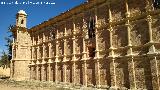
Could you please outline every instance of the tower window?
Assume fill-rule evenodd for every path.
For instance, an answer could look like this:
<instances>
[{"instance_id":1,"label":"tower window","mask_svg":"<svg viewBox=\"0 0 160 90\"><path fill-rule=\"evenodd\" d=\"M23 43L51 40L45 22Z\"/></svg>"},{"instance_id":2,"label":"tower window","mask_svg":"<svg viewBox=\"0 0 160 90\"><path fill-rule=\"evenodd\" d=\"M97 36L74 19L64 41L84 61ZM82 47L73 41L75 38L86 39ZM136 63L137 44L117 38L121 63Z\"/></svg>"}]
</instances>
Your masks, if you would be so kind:
<instances>
[{"instance_id":1,"label":"tower window","mask_svg":"<svg viewBox=\"0 0 160 90\"><path fill-rule=\"evenodd\" d=\"M153 5L155 9L156 7L156 9L160 8L160 0L154 0Z\"/></svg>"},{"instance_id":2,"label":"tower window","mask_svg":"<svg viewBox=\"0 0 160 90\"><path fill-rule=\"evenodd\" d=\"M95 37L95 18L94 17L90 17L88 25L88 34L89 38L91 38Z\"/></svg>"},{"instance_id":3,"label":"tower window","mask_svg":"<svg viewBox=\"0 0 160 90\"><path fill-rule=\"evenodd\" d=\"M24 22L24 20L21 20L21 24L25 23Z\"/></svg>"}]
</instances>

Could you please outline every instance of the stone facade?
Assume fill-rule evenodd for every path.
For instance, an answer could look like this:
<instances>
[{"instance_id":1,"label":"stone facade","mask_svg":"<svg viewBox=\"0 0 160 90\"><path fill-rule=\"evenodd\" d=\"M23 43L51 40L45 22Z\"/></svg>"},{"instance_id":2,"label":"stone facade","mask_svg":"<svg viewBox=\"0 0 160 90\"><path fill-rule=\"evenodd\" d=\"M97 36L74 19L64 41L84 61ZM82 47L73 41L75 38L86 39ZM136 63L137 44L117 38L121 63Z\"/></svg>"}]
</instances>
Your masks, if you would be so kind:
<instances>
[{"instance_id":1,"label":"stone facade","mask_svg":"<svg viewBox=\"0 0 160 90\"><path fill-rule=\"evenodd\" d=\"M17 21L22 23L17 23L14 29L12 30L14 35L13 50L13 57L11 65L11 78L17 80L29 80L50 81L57 82L72 83L76 85L94 86L102 88L107 87L118 89L141 89L156 90L160 90L160 41L159 20L160 10L153 7L153 0L89 0L88 2L80 5L60 15L50 19L28 30L23 24L27 24L22 22L22 18L26 23L26 16L25 12L17 14Z\"/></svg>"}]
</instances>

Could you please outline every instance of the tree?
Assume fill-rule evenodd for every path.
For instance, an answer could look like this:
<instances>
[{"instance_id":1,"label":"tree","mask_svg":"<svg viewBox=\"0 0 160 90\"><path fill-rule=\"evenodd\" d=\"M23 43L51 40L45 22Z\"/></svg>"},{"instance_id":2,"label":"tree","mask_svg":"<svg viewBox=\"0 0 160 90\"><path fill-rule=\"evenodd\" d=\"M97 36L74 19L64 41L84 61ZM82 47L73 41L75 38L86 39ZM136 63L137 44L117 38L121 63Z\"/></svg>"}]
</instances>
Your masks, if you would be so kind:
<instances>
[{"instance_id":1,"label":"tree","mask_svg":"<svg viewBox=\"0 0 160 90\"><path fill-rule=\"evenodd\" d=\"M2 68L9 67L10 66L10 62L8 58L8 54L7 56L6 52L3 51L2 54L0 62L0 66L4 67Z\"/></svg>"},{"instance_id":2,"label":"tree","mask_svg":"<svg viewBox=\"0 0 160 90\"><path fill-rule=\"evenodd\" d=\"M13 35L10 33L11 31L14 27L15 26L11 25L8 27L8 30L9 36L5 37L6 43L8 44L4 45L7 47L7 54L4 50L2 53L2 55L0 61L0 66L7 67L11 66L10 65L10 61L12 58L12 41L13 43L12 39Z\"/></svg>"},{"instance_id":3,"label":"tree","mask_svg":"<svg viewBox=\"0 0 160 90\"><path fill-rule=\"evenodd\" d=\"M10 33L11 31L14 27L14 25L10 25L8 28L8 30L9 36L7 37L5 37L5 39L7 43L5 46L7 47L8 53L8 59L11 60L12 58L12 47L13 39L12 41L13 35Z\"/></svg>"}]
</instances>

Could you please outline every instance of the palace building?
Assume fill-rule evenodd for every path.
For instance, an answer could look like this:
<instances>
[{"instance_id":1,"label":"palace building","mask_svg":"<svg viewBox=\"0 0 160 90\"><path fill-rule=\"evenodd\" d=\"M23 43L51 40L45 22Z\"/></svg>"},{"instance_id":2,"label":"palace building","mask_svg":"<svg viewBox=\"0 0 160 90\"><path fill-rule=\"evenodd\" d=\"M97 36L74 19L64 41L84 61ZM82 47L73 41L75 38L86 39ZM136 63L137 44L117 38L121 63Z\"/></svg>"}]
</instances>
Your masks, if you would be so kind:
<instances>
[{"instance_id":1,"label":"palace building","mask_svg":"<svg viewBox=\"0 0 160 90\"><path fill-rule=\"evenodd\" d=\"M27 20L27 15L24 10L20 10L16 15L16 24L12 31L14 36L13 40L12 49L11 72L11 79L16 80L33 80L55 82L71 83L75 85L93 86L99 88L112 88L116 90L133 89L160 90L160 13L159 4L158 0L88 0L88 1L78 6L44 22L29 29L28 30L26 26Z\"/></svg>"}]
</instances>

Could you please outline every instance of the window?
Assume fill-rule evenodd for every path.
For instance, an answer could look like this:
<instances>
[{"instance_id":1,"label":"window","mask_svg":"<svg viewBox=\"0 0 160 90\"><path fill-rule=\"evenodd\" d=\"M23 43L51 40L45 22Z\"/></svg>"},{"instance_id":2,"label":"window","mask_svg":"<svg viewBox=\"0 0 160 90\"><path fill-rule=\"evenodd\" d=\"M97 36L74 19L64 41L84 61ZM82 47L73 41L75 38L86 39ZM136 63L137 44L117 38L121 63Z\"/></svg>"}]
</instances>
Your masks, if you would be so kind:
<instances>
[{"instance_id":1,"label":"window","mask_svg":"<svg viewBox=\"0 0 160 90\"><path fill-rule=\"evenodd\" d=\"M52 38L55 39L55 34L56 33L52 32Z\"/></svg>"},{"instance_id":2,"label":"window","mask_svg":"<svg viewBox=\"0 0 160 90\"><path fill-rule=\"evenodd\" d=\"M50 31L50 36L51 40L55 39L55 35L56 37L55 32L54 30L53 30Z\"/></svg>"},{"instance_id":3,"label":"window","mask_svg":"<svg viewBox=\"0 0 160 90\"><path fill-rule=\"evenodd\" d=\"M88 47L89 53L89 57L95 57L95 48L93 46L89 46L91 47Z\"/></svg>"},{"instance_id":4,"label":"window","mask_svg":"<svg viewBox=\"0 0 160 90\"><path fill-rule=\"evenodd\" d=\"M153 5L155 9L156 7L156 9L160 8L160 0L154 0Z\"/></svg>"},{"instance_id":5,"label":"window","mask_svg":"<svg viewBox=\"0 0 160 90\"><path fill-rule=\"evenodd\" d=\"M21 24L25 23L24 22L24 20L21 20Z\"/></svg>"},{"instance_id":6,"label":"window","mask_svg":"<svg viewBox=\"0 0 160 90\"><path fill-rule=\"evenodd\" d=\"M95 37L95 18L94 17L90 17L88 25L88 34L89 38L91 38Z\"/></svg>"}]
</instances>

